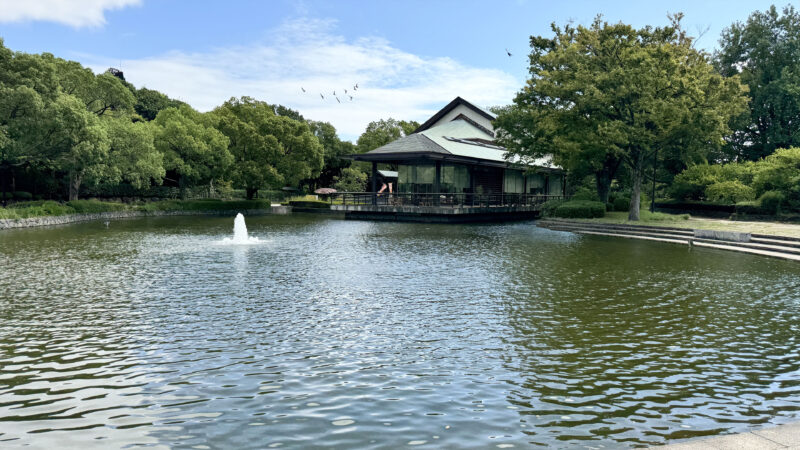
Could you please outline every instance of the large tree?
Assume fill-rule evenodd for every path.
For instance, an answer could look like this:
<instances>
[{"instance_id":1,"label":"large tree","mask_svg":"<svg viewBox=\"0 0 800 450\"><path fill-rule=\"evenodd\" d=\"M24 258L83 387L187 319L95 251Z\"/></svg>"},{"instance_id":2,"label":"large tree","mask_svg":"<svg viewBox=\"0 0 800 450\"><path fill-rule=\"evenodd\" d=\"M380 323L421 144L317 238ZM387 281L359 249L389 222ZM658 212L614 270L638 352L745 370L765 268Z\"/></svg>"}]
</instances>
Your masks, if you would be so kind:
<instances>
[{"instance_id":1,"label":"large tree","mask_svg":"<svg viewBox=\"0 0 800 450\"><path fill-rule=\"evenodd\" d=\"M739 159L755 160L769 155L778 148L786 148L800 145L800 13L792 6L785 7L781 14L773 5L768 11L752 13L745 23L738 22L723 31L719 50L715 55L715 61L721 73L726 76L738 76L749 88L749 115L737 122L731 144L733 156Z\"/></svg>"},{"instance_id":2,"label":"large tree","mask_svg":"<svg viewBox=\"0 0 800 450\"><path fill-rule=\"evenodd\" d=\"M309 181L316 187L331 187L334 183L336 178L341 175L342 170L351 166L352 162L344 157L357 152L356 148L351 142L343 141L338 137L335 127L327 122L308 121L311 130L323 146L323 167L318 177Z\"/></svg>"},{"instance_id":3,"label":"large tree","mask_svg":"<svg viewBox=\"0 0 800 450\"><path fill-rule=\"evenodd\" d=\"M609 24L599 17L588 27L552 26L554 37L531 37L530 70L531 77L516 98L510 115L501 115L497 123L499 138L512 155L520 155L525 162L551 154L568 169L579 164L592 164L601 186L600 177L613 176L615 166L621 164L630 171L632 186L629 220L638 220L642 182L645 170L657 150L687 163L703 160L708 152L721 146L731 118L745 108L744 91L737 78L723 78L715 72L706 55L692 47L692 41L680 27L680 15L675 15L670 26L636 29L623 23Z\"/></svg>"},{"instance_id":4,"label":"large tree","mask_svg":"<svg viewBox=\"0 0 800 450\"><path fill-rule=\"evenodd\" d=\"M167 171L167 177L177 182L182 198L186 198L188 187L209 183L225 174L234 159L228 149L229 139L213 126L211 117L207 117L188 106L184 105L178 108L168 108L159 112L153 122L156 127L154 131L156 149L164 155L164 167Z\"/></svg>"},{"instance_id":5,"label":"large tree","mask_svg":"<svg viewBox=\"0 0 800 450\"><path fill-rule=\"evenodd\" d=\"M227 136L230 142L229 148L234 158L229 174L235 187L245 189L247 198L253 199L258 190L265 187L279 185L283 180L276 167L275 163L279 153L279 143L275 136L264 133L269 123L275 116L271 105L248 97L244 97L240 99L232 98L214 110L215 124L218 130Z\"/></svg>"}]
</instances>

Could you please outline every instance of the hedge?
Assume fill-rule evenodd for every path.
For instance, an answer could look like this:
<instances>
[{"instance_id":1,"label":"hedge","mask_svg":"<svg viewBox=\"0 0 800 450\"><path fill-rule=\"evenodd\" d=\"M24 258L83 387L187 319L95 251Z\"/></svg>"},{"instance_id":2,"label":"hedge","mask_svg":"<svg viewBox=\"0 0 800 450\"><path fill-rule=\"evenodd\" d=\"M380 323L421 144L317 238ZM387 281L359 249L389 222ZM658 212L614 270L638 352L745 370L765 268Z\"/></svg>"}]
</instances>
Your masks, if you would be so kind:
<instances>
[{"instance_id":1,"label":"hedge","mask_svg":"<svg viewBox=\"0 0 800 450\"><path fill-rule=\"evenodd\" d=\"M555 217L568 218L600 218L605 216L606 208L604 203L595 201L579 200L573 200L562 204L555 209L554 214Z\"/></svg>"},{"instance_id":2,"label":"hedge","mask_svg":"<svg viewBox=\"0 0 800 450\"><path fill-rule=\"evenodd\" d=\"M288 204L293 207L304 208L327 209L331 208L329 202L314 200L295 200L293 201L289 201Z\"/></svg>"}]
</instances>

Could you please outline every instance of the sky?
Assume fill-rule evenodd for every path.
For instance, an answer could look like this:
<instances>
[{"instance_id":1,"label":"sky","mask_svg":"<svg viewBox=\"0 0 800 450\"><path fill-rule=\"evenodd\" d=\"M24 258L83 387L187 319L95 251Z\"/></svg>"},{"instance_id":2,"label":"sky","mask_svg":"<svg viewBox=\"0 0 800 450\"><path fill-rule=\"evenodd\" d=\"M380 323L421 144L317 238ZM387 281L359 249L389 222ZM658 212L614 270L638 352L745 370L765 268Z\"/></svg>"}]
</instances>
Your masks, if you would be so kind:
<instances>
[{"instance_id":1,"label":"sky","mask_svg":"<svg viewBox=\"0 0 800 450\"><path fill-rule=\"evenodd\" d=\"M469 0L337 1L295 0L0 0L0 37L11 50L35 53L47 52L66 59L78 61L99 73L110 67L121 68L127 80L136 86L156 89L206 112L230 98L245 95L296 109L308 119L332 122L343 139L354 141L370 121L388 118L423 121L458 95L481 107L509 104L526 79L530 35L551 36L550 23L588 25L600 13L606 21L629 23L637 27L666 25L668 13L684 12L684 28L699 38L696 46L712 53L724 28L737 21L745 21L752 11L769 9L770 0L674 0L670 1L628 0L515 0L473 1Z\"/></svg>"}]
</instances>

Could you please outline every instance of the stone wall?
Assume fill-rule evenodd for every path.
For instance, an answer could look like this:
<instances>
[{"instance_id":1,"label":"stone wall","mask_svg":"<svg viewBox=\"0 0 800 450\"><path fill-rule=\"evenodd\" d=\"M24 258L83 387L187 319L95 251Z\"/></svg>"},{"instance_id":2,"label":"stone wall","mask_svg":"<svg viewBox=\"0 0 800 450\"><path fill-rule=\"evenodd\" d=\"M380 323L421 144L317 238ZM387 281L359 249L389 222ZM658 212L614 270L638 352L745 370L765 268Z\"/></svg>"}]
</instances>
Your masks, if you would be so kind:
<instances>
[{"instance_id":1,"label":"stone wall","mask_svg":"<svg viewBox=\"0 0 800 450\"><path fill-rule=\"evenodd\" d=\"M110 220L141 217L172 216L220 216L235 215L237 211L230 210L222 211L125 211L94 213L74 214L59 216L50 216L19 219L0 219L0 229L22 228L44 226L58 225L79 222L101 220ZM273 206L268 209L253 209L244 211L249 215L287 214L291 213L291 206Z\"/></svg>"}]
</instances>

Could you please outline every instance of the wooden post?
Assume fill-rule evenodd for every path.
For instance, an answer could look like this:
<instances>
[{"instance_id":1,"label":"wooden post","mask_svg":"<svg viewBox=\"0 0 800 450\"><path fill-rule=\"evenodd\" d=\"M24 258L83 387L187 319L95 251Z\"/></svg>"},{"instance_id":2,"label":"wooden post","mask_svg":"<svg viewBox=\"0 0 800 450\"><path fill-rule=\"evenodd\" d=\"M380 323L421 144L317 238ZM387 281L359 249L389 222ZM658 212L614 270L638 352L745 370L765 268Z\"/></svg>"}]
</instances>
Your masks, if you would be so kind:
<instances>
[{"instance_id":1,"label":"wooden post","mask_svg":"<svg viewBox=\"0 0 800 450\"><path fill-rule=\"evenodd\" d=\"M372 203L373 205L377 205L377 162L372 162L372 179L371 183L372 187Z\"/></svg>"}]
</instances>

